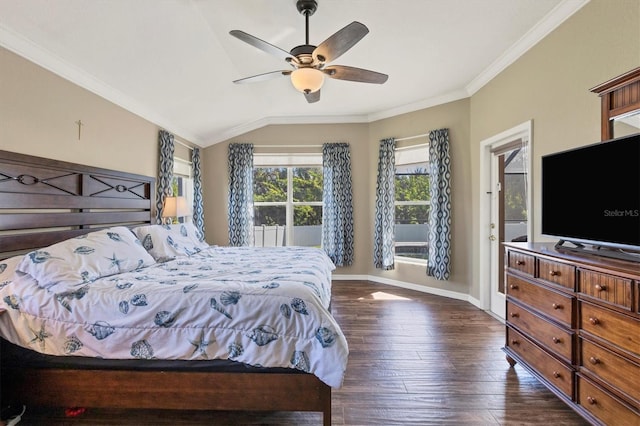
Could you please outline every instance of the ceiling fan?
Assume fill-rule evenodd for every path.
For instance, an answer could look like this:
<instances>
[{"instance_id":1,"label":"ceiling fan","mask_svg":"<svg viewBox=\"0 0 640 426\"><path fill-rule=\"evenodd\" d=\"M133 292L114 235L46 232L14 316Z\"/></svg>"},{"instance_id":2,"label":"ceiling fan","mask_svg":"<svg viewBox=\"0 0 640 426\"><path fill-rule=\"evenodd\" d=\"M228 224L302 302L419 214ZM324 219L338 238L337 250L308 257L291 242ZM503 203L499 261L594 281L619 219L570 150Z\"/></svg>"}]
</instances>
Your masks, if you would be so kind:
<instances>
[{"instance_id":1,"label":"ceiling fan","mask_svg":"<svg viewBox=\"0 0 640 426\"><path fill-rule=\"evenodd\" d=\"M337 79L358 82L381 84L387 81L388 75L364 69L340 65L326 65L336 59L347 51L365 36L370 31L364 24L354 21L338 31L317 46L309 45L309 18L317 9L317 0L297 0L296 5L297 9L305 18L305 27L306 33L305 44L294 47L290 52L284 50L247 33L239 30L230 31L231 35L259 49L283 59L292 66L293 70L286 70L274 71L240 79L233 83L243 83L263 81L282 76L291 76L292 83L296 89L302 92L309 103L317 102L320 98L320 89L323 85L325 76Z\"/></svg>"}]
</instances>

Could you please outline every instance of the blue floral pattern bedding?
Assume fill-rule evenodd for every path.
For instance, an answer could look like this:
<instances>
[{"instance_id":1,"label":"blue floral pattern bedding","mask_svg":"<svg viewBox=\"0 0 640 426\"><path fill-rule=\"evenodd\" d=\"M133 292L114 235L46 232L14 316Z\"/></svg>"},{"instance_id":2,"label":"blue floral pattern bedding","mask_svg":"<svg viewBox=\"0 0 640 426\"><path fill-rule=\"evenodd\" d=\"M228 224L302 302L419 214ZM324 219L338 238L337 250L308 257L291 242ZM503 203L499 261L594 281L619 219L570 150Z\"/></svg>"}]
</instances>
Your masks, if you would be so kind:
<instances>
[{"instance_id":1,"label":"blue floral pattern bedding","mask_svg":"<svg viewBox=\"0 0 640 426\"><path fill-rule=\"evenodd\" d=\"M347 362L348 348L345 337L329 311L331 292L331 273L335 266L321 249L301 247L249 248L245 247L210 247L194 255L79 284L59 284L46 290L27 275L0 283L0 309L7 310L0 318L0 334L13 343L47 354L63 356L70 355L116 359L228 359L256 366L293 368L314 374L331 387L341 387Z\"/></svg>"}]
</instances>

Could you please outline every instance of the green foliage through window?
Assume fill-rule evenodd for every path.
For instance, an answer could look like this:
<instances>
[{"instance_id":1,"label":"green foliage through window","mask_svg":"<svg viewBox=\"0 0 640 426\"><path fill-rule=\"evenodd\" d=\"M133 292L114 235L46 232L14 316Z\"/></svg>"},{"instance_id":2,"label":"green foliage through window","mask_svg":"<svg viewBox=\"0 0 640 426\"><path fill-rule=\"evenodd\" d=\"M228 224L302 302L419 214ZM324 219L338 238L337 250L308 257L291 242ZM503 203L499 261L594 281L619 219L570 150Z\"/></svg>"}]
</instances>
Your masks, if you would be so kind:
<instances>
[{"instance_id":1,"label":"green foliage through window","mask_svg":"<svg viewBox=\"0 0 640 426\"><path fill-rule=\"evenodd\" d=\"M430 194L430 181L425 169L417 168L412 171L408 171L403 173L396 173L395 178L396 221L397 224L419 224L428 222L428 217ZM401 202L419 202L414 205Z\"/></svg>"},{"instance_id":2,"label":"green foliage through window","mask_svg":"<svg viewBox=\"0 0 640 426\"><path fill-rule=\"evenodd\" d=\"M255 206L254 225L286 225L286 212L288 197L288 167L282 167L267 168L257 166L254 170L254 202ZM303 226L320 225L322 221L322 205L310 205L306 203L322 203L323 181L322 167L291 167L291 204L293 208L293 226ZM268 203L271 205L264 205L259 203Z\"/></svg>"}]
</instances>

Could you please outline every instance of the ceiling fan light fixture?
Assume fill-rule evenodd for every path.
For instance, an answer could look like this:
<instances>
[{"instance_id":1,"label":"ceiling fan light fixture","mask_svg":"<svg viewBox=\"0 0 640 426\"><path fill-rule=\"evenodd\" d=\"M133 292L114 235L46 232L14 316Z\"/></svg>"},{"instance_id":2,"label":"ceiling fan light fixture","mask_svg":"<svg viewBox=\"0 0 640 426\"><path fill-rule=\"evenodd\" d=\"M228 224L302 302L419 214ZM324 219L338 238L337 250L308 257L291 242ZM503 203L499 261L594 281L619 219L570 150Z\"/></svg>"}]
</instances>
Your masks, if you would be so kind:
<instances>
[{"instance_id":1,"label":"ceiling fan light fixture","mask_svg":"<svg viewBox=\"0 0 640 426\"><path fill-rule=\"evenodd\" d=\"M301 92L307 94L317 92L322 86L324 82L324 75L321 71L314 68L301 68L294 70L291 74L291 81L294 87Z\"/></svg>"}]
</instances>

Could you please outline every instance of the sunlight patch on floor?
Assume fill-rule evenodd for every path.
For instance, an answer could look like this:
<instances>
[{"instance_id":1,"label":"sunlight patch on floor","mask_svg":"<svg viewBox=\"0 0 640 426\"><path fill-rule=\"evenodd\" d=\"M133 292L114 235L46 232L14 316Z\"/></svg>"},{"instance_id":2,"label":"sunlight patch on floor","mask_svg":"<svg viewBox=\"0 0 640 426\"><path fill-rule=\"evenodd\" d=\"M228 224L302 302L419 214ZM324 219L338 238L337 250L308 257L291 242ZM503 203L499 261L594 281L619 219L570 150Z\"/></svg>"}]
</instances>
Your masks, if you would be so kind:
<instances>
[{"instance_id":1,"label":"sunlight patch on floor","mask_svg":"<svg viewBox=\"0 0 640 426\"><path fill-rule=\"evenodd\" d=\"M398 296L393 294L380 291L372 293L371 292L371 297L375 300L410 300L412 299L400 296ZM366 299L362 297L358 299L361 300Z\"/></svg>"}]
</instances>

